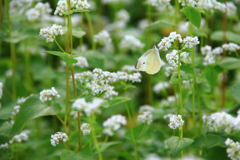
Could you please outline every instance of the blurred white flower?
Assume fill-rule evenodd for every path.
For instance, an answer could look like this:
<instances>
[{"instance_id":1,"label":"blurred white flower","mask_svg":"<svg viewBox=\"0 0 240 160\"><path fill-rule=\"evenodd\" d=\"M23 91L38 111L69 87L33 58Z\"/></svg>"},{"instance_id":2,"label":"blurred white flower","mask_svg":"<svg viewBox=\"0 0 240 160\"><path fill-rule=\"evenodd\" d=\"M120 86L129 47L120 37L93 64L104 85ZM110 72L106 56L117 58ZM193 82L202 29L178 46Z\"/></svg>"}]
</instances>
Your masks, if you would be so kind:
<instances>
[{"instance_id":1,"label":"blurred white flower","mask_svg":"<svg viewBox=\"0 0 240 160\"><path fill-rule=\"evenodd\" d=\"M81 128L81 132L82 130L83 135L87 135L90 134L91 130L91 128L90 124L86 123L82 123Z\"/></svg>"},{"instance_id":2,"label":"blurred white flower","mask_svg":"<svg viewBox=\"0 0 240 160\"><path fill-rule=\"evenodd\" d=\"M168 82L159 82L153 86L153 90L155 93L159 93L163 90L167 89L170 85Z\"/></svg>"},{"instance_id":3,"label":"blurred white flower","mask_svg":"<svg viewBox=\"0 0 240 160\"><path fill-rule=\"evenodd\" d=\"M51 135L51 140L50 138L51 145L55 146L54 147L58 144L59 144L60 141L66 142L68 139L68 137L66 133L61 132L57 132L53 135Z\"/></svg>"},{"instance_id":4,"label":"blurred white flower","mask_svg":"<svg viewBox=\"0 0 240 160\"><path fill-rule=\"evenodd\" d=\"M19 142L20 144L20 142L28 140L28 137L29 131L25 130L26 131L23 131L19 134L14 136L9 142L11 144L15 142Z\"/></svg>"},{"instance_id":5,"label":"blurred white flower","mask_svg":"<svg viewBox=\"0 0 240 160\"><path fill-rule=\"evenodd\" d=\"M118 131L116 130L120 129L121 125L126 125L127 123L126 118L124 116L120 115L113 115L113 116L109 118L105 121L104 120L103 126L104 128L103 133L109 135L109 136L113 136L114 135L114 131Z\"/></svg>"},{"instance_id":6,"label":"blurred white flower","mask_svg":"<svg viewBox=\"0 0 240 160\"><path fill-rule=\"evenodd\" d=\"M126 23L129 21L130 17L130 16L128 12L125 10L123 9L119 11L116 13L116 16L117 20L122 21Z\"/></svg>"},{"instance_id":7,"label":"blurred white flower","mask_svg":"<svg viewBox=\"0 0 240 160\"><path fill-rule=\"evenodd\" d=\"M141 43L141 41L137 39L137 38L132 35L125 35L123 39L121 41L119 45L120 48L124 50L128 49L129 50L134 51L142 49L145 45L146 44Z\"/></svg>"},{"instance_id":8,"label":"blurred white flower","mask_svg":"<svg viewBox=\"0 0 240 160\"><path fill-rule=\"evenodd\" d=\"M55 96L56 98L60 98L60 96L54 87L53 87L50 89L44 90L40 92L40 100L43 102L47 101L51 101L54 100Z\"/></svg>"},{"instance_id":9,"label":"blurred white flower","mask_svg":"<svg viewBox=\"0 0 240 160\"><path fill-rule=\"evenodd\" d=\"M109 31L103 30L98 33L99 34L94 35L94 41L100 44L101 45L105 45L112 42L112 40L109 33L107 32Z\"/></svg>"},{"instance_id":10,"label":"blurred white flower","mask_svg":"<svg viewBox=\"0 0 240 160\"><path fill-rule=\"evenodd\" d=\"M40 29L40 35L44 37L45 39L46 37L46 42L53 42L55 38L55 36L62 35L63 33L63 29L61 25L57 25L55 23L52 27L48 27Z\"/></svg>"},{"instance_id":11,"label":"blurred white flower","mask_svg":"<svg viewBox=\"0 0 240 160\"><path fill-rule=\"evenodd\" d=\"M89 65L87 59L84 57L81 56L73 58L78 60L78 62L73 64L74 66L78 66L82 68L89 67Z\"/></svg>"},{"instance_id":12,"label":"blurred white flower","mask_svg":"<svg viewBox=\"0 0 240 160\"><path fill-rule=\"evenodd\" d=\"M227 51L236 52L238 50L240 50L240 46L234 43L227 43L229 44L224 44L223 43L222 48Z\"/></svg>"},{"instance_id":13,"label":"blurred white flower","mask_svg":"<svg viewBox=\"0 0 240 160\"><path fill-rule=\"evenodd\" d=\"M175 129L180 128L181 129L184 123L183 119L182 121L182 116L180 115L176 116L178 115L173 115L171 116L170 117L170 123L168 125L171 129Z\"/></svg>"},{"instance_id":14,"label":"blurred white flower","mask_svg":"<svg viewBox=\"0 0 240 160\"><path fill-rule=\"evenodd\" d=\"M44 15L49 14L52 12L52 8L51 10L50 5L47 1L46 3L38 2L34 8L29 9L26 13L27 16L29 21L40 20L42 20Z\"/></svg>"},{"instance_id":15,"label":"blurred white flower","mask_svg":"<svg viewBox=\"0 0 240 160\"><path fill-rule=\"evenodd\" d=\"M228 157L232 160L239 160L240 154L239 150L240 146L240 143L238 142L234 142L232 139L228 138L227 138L225 142L226 146L227 144L227 149Z\"/></svg>"},{"instance_id":16,"label":"blurred white flower","mask_svg":"<svg viewBox=\"0 0 240 160\"><path fill-rule=\"evenodd\" d=\"M0 144L0 149L5 149L9 148L9 147L8 143L4 143L6 144Z\"/></svg>"}]
</instances>

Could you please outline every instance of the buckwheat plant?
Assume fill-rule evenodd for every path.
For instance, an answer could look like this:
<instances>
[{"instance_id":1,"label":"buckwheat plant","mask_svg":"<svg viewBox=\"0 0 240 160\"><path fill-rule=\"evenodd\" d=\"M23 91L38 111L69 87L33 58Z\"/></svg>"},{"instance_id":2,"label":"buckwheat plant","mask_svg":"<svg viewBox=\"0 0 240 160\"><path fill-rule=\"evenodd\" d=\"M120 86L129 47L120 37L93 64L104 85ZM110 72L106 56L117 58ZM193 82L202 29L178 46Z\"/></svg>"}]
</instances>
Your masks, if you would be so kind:
<instances>
[{"instance_id":1,"label":"buckwheat plant","mask_svg":"<svg viewBox=\"0 0 240 160\"><path fill-rule=\"evenodd\" d=\"M227 138L225 142L225 143L227 146L227 151L228 157L232 160L238 160L240 156L240 154L239 150L240 146L239 142L234 142L232 139L228 138Z\"/></svg>"},{"instance_id":2,"label":"buckwheat plant","mask_svg":"<svg viewBox=\"0 0 240 160\"><path fill-rule=\"evenodd\" d=\"M68 139L68 137L66 133L61 132L57 132L53 135L51 135L51 140L50 138L51 145L55 146L54 147L58 144L59 144L60 141L66 142Z\"/></svg>"},{"instance_id":3,"label":"buckwheat plant","mask_svg":"<svg viewBox=\"0 0 240 160\"><path fill-rule=\"evenodd\" d=\"M59 95L57 90L53 87L50 89L44 90L40 92L40 100L43 102L48 101L52 101L56 98L60 98L60 95Z\"/></svg>"}]
</instances>

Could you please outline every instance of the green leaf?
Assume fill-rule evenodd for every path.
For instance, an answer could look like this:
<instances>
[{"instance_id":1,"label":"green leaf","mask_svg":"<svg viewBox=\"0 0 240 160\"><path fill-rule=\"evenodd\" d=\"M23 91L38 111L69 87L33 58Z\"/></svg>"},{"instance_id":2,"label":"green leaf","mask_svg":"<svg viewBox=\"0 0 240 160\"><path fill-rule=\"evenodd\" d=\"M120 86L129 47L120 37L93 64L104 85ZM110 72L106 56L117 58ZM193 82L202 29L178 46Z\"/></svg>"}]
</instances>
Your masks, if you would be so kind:
<instances>
[{"instance_id":1,"label":"green leaf","mask_svg":"<svg viewBox=\"0 0 240 160\"><path fill-rule=\"evenodd\" d=\"M234 85L230 88L230 93L237 102L240 103L240 97L239 99L240 95L240 83L238 83Z\"/></svg>"},{"instance_id":2,"label":"green leaf","mask_svg":"<svg viewBox=\"0 0 240 160\"><path fill-rule=\"evenodd\" d=\"M68 11L64 12L60 12L64 15L69 15L73 14L73 11L67 12Z\"/></svg>"},{"instance_id":3,"label":"green leaf","mask_svg":"<svg viewBox=\"0 0 240 160\"><path fill-rule=\"evenodd\" d=\"M164 20L161 20L157 21L153 23L152 23L145 28L146 29L161 28L159 27L173 26L171 27L175 26L175 24L171 22Z\"/></svg>"},{"instance_id":4,"label":"green leaf","mask_svg":"<svg viewBox=\"0 0 240 160\"><path fill-rule=\"evenodd\" d=\"M79 62L75 59L71 58L69 54L57 51L45 51L43 52L58 56L62 59L67 63L76 63Z\"/></svg>"},{"instance_id":5,"label":"green leaf","mask_svg":"<svg viewBox=\"0 0 240 160\"><path fill-rule=\"evenodd\" d=\"M189 80L189 78L187 74L182 72L180 72L180 77L178 77L178 73L176 72L174 72L171 77L170 79L170 83L174 84L182 82L184 80Z\"/></svg>"},{"instance_id":6,"label":"green leaf","mask_svg":"<svg viewBox=\"0 0 240 160\"><path fill-rule=\"evenodd\" d=\"M194 72L193 68L189 65L183 65L179 67L181 68L180 69L185 72L190 74L194 74Z\"/></svg>"},{"instance_id":7,"label":"green leaf","mask_svg":"<svg viewBox=\"0 0 240 160\"><path fill-rule=\"evenodd\" d=\"M224 142L226 138L223 137L219 135L215 134L206 134L208 135L203 135L198 137L194 139L194 141L191 146L197 148L210 148L217 145L224 144Z\"/></svg>"},{"instance_id":8,"label":"green leaf","mask_svg":"<svg viewBox=\"0 0 240 160\"><path fill-rule=\"evenodd\" d=\"M104 143L106 142L100 143L99 144L99 148L100 148L98 152L96 152L96 154L100 153L104 151L108 148L113 145L120 144L123 142L117 141L114 142L110 142Z\"/></svg>"},{"instance_id":9,"label":"green leaf","mask_svg":"<svg viewBox=\"0 0 240 160\"><path fill-rule=\"evenodd\" d=\"M219 73L223 72L222 71L222 69L217 66L209 65L205 67L204 70L204 75L208 82L211 87L212 91L213 91L217 83Z\"/></svg>"},{"instance_id":10,"label":"green leaf","mask_svg":"<svg viewBox=\"0 0 240 160\"><path fill-rule=\"evenodd\" d=\"M81 150L81 151L77 153L77 160L93 160L94 159L94 155L92 150L91 147L88 147Z\"/></svg>"},{"instance_id":11,"label":"green leaf","mask_svg":"<svg viewBox=\"0 0 240 160\"><path fill-rule=\"evenodd\" d=\"M56 103L51 106L47 106L42 102L39 100L39 96L31 96L33 97L29 97L21 107L20 112L17 114L15 122L11 130L10 135L12 136L18 134L19 132L22 128L25 123L30 120L43 116L51 115L55 115L59 113L61 109L60 105Z\"/></svg>"},{"instance_id":12,"label":"green leaf","mask_svg":"<svg viewBox=\"0 0 240 160\"><path fill-rule=\"evenodd\" d=\"M188 138L184 138L180 139L179 137L174 136L170 138L166 141L168 142L166 142L172 153L173 157L176 157L180 151L181 151L188 146L194 142L194 140Z\"/></svg>"},{"instance_id":13,"label":"green leaf","mask_svg":"<svg viewBox=\"0 0 240 160\"><path fill-rule=\"evenodd\" d=\"M144 142L150 139L151 139L151 135L150 130L146 130L146 124L142 124L131 128L125 133L124 137L129 140L132 140L132 132L134 136L134 137L137 142Z\"/></svg>"},{"instance_id":14,"label":"green leaf","mask_svg":"<svg viewBox=\"0 0 240 160\"><path fill-rule=\"evenodd\" d=\"M226 37L227 41L229 41L235 43L240 43L240 34L229 31L226 31ZM219 42L223 40L223 31L216 31L211 34L211 39L215 41L219 41Z\"/></svg>"},{"instance_id":15,"label":"green leaf","mask_svg":"<svg viewBox=\"0 0 240 160\"><path fill-rule=\"evenodd\" d=\"M0 109L0 119L6 120L7 119L11 117L11 111L12 113L14 106L15 108L16 102L17 101L14 101L10 103L9 104L4 106L1 108Z\"/></svg>"},{"instance_id":16,"label":"green leaf","mask_svg":"<svg viewBox=\"0 0 240 160\"><path fill-rule=\"evenodd\" d=\"M201 20L201 13L199 9L193 7L185 6L181 11L184 13L187 18L192 24L198 28L200 28Z\"/></svg>"},{"instance_id":17,"label":"green leaf","mask_svg":"<svg viewBox=\"0 0 240 160\"><path fill-rule=\"evenodd\" d=\"M77 160L77 157L76 156L72 151L64 149L65 150L61 151L61 154L60 159L63 160Z\"/></svg>"},{"instance_id":18,"label":"green leaf","mask_svg":"<svg viewBox=\"0 0 240 160\"><path fill-rule=\"evenodd\" d=\"M91 12L89 10L85 9L74 9L71 11L75 13L78 12Z\"/></svg>"},{"instance_id":19,"label":"green leaf","mask_svg":"<svg viewBox=\"0 0 240 160\"><path fill-rule=\"evenodd\" d=\"M110 107L118 105L126 102L132 100L129 98L121 97L117 97L113 99L114 100L109 101L109 105Z\"/></svg>"},{"instance_id":20,"label":"green leaf","mask_svg":"<svg viewBox=\"0 0 240 160\"><path fill-rule=\"evenodd\" d=\"M72 33L72 35L78 38L84 37L83 36L87 33L84 31L80 28L73 28Z\"/></svg>"},{"instance_id":21,"label":"green leaf","mask_svg":"<svg viewBox=\"0 0 240 160\"><path fill-rule=\"evenodd\" d=\"M221 147L217 146L218 147L214 147L210 149L206 150L206 152L204 156L205 159L208 160L231 160L228 156L226 150L226 148L225 147Z\"/></svg>"},{"instance_id":22,"label":"green leaf","mask_svg":"<svg viewBox=\"0 0 240 160\"><path fill-rule=\"evenodd\" d=\"M6 35L7 35L8 31L9 32L8 28L3 25L1 25L1 28L0 37L2 37Z\"/></svg>"},{"instance_id":23,"label":"green leaf","mask_svg":"<svg viewBox=\"0 0 240 160\"><path fill-rule=\"evenodd\" d=\"M230 57L226 57L221 61L216 64L218 65L222 68L226 70L229 70L236 69L240 68L240 60L236 58Z\"/></svg>"}]
</instances>

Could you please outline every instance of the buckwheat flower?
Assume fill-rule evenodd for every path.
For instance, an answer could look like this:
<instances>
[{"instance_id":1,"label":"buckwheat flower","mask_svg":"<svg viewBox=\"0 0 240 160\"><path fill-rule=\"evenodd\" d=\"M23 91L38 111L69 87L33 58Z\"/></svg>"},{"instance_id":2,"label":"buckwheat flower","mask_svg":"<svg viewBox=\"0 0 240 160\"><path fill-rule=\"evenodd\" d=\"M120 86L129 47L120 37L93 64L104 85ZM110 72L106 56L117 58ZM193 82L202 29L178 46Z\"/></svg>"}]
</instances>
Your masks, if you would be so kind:
<instances>
[{"instance_id":1,"label":"buckwheat flower","mask_svg":"<svg viewBox=\"0 0 240 160\"><path fill-rule=\"evenodd\" d=\"M142 30L146 28L149 24L148 20L147 19L143 19L139 21L138 24L138 28L140 28Z\"/></svg>"},{"instance_id":2,"label":"buckwheat flower","mask_svg":"<svg viewBox=\"0 0 240 160\"><path fill-rule=\"evenodd\" d=\"M73 58L78 60L78 62L73 64L74 66L78 66L82 68L89 67L89 65L87 59L84 57L81 56Z\"/></svg>"},{"instance_id":3,"label":"buckwheat flower","mask_svg":"<svg viewBox=\"0 0 240 160\"><path fill-rule=\"evenodd\" d=\"M80 99L76 99L72 105L72 109L79 111L83 111L87 106L87 102L86 102L85 98L78 98Z\"/></svg>"},{"instance_id":4,"label":"buckwheat flower","mask_svg":"<svg viewBox=\"0 0 240 160\"><path fill-rule=\"evenodd\" d=\"M160 51L167 51L172 45L172 39L171 39L168 37L164 37L157 46L158 46Z\"/></svg>"},{"instance_id":5,"label":"buckwheat flower","mask_svg":"<svg viewBox=\"0 0 240 160\"><path fill-rule=\"evenodd\" d=\"M87 135L91 133L91 128L90 124L86 123L82 123L81 128L81 132L82 130L83 135Z\"/></svg>"},{"instance_id":6,"label":"buckwheat flower","mask_svg":"<svg viewBox=\"0 0 240 160\"><path fill-rule=\"evenodd\" d=\"M63 15L62 12L64 12L68 11L68 8L66 0L59 0L57 4L57 7L54 13L54 15L58 15L62 16ZM76 4L76 1L74 0L70 0L70 4L71 8Z\"/></svg>"},{"instance_id":7,"label":"buckwheat flower","mask_svg":"<svg viewBox=\"0 0 240 160\"><path fill-rule=\"evenodd\" d=\"M3 84L4 83L0 82L0 100L2 98L3 92L2 87L3 89Z\"/></svg>"},{"instance_id":8,"label":"buckwheat flower","mask_svg":"<svg viewBox=\"0 0 240 160\"><path fill-rule=\"evenodd\" d=\"M165 67L165 73L166 77L169 77L174 70L175 69L171 66L167 67Z\"/></svg>"},{"instance_id":9,"label":"buckwheat flower","mask_svg":"<svg viewBox=\"0 0 240 160\"><path fill-rule=\"evenodd\" d=\"M20 15L25 13L27 9L32 6L32 3L36 0L12 0L11 2L10 0L9 7L10 5L9 9L10 11L10 16L16 14Z\"/></svg>"},{"instance_id":10,"label":"buckwheat flower","mask_svg":"<svg viewBox=\"0 0 240 160\"><path fill-rule=\"evenodd\" d=\"M233 17L237 15L237 8L233 2L226 2L226 6L227 16L229 17Z\"/></svg>"},{"instance_id":11,"label":"buckwheat flower","mask_svg":"<svg viewBox=\"0 0 240 160\"><path fill-rule=\"evenodd\" d=\"M182 121L182 116L180 115L176 116L178 115L174 115L170 117L170 123L168 125L171 129L175 129L180 128L181 129L184 123L183 119Z\"/></svg>"},{"instance_id":12,"label":"buckwheat flower","mask_svg":"<svg viewBox=\"0 0 240 160\"><path fill-rule=\"evenodd\" d=\"M140 73L134 73L129 75L129 79L128 80L134 83L135 82L141 82L141 77L142 77Z\"/></svg>"},{"instance_id":13,"label":"buckwheat flower","mask_svg":"<svg viewBox=\"0 0 240 160\"><path fill-rule=\"evenodd\" d=\"M33 8L32 8L26 12L26 14L28 18L29 22L30 21L36 20L43 17L44 15L49 14L51 13L52 9L51 10L50 5L51 4L47 3L38 2L36 6Z\"/></svg>"},{"instance_id":14,"label":"buckwheat flower","mask_svg":"<svg viewBox=\"0 0 240 160\"><path fill-rule=\"evenodd\" d=\"M212 47L207 45L203 47L201 47L201 51L202 55L207 55L212 51Z\"/></svg>"},{"instance_id":15,"label":"buckwheat flower","mask_svg":"<svg viewBox=\"0 0 240 160\"><path fill-rule=\"evenodd\" d=\"M178 40L179 43L182 43L182 39L181 35L176 33L177 32L171 32L168 38L169 38L171 42L172 42L176 40Z\"/></svg>"},{"instance_id":16,"label":"buckwheat flower","mask_svg":"<svg viewBox=\"0 0 240 160\"><path fill-rule=\"evenodd\" d=\"M177 53L179 52L177 50L174 50L170 51L170 52L166 54L166 59L170 65L171 65L175 68L179 67L178 66L178 64L179 58ZM181 66L181 63L180 64Z\"/></svg>"},{"instance_id":17,"label":"buckwheat flower","mask_svg":"<svg viewBox=\"0 0 240 160\"><path fill-rule=\"evenodd\" d=\"M140 113L137 118L138 121L142 123L144 123L151 124L152 122L152 116L153 118L152 112L148 111L143 111L145 112Z\"/></svg>"},{"instance_id":18,"label":"buckwheat flower","mask_svg":"<svg viewBox=\"0 0 240 160\"><path fill-rule=\"evenodd\" d=\"M55 96L56 98L60 98L60 96L54 87L53 87L50 89L44 90L40 92L40 100L43 102L47 101L51 101L54 100Z\"/></svg>"},{"instance_id":19,"label":"buckwheat flower","mask_svg":"<svg viewBox=\"0 0 240 160\"><path fill-rule=\"evenodd\" d=\"M230 43L228 44L224 44L223 43L222 48L227 51L236 52L238 50L240 50L240 46L234 43Z\"/></svg>"},{"instance_id":20,"label":"buckwheat flower","mask_svg":"<svg viewBox=\"0 0 240 160\"><path fill-rule=\"evenodd\" d=\"M220 131L224 132L229 133L233 130L233 126L235 118L229 114L225 112L217 112L215 113L214 113L209 116L204 115L202 118L204 123L206 124L208 130L213 131Z\"/></svg>"},{"instance_id":21,"label":"buckwheat flower","mask_svg":"<svg viewBox=\"0 0 240 160\"><path fill-rule=\"evenodd\" d=\"M87 0L76 0L76 6L75 4L76 9L89 9L90 7L90 5Z\"/></svg>"},{"instance_id":22,"label":"buckwheat flower","mask_svg":"<svg viewBox=\"0 0 240 160\"><path fill-rule=\"evenodd\" d=\"M116 18L121 21L124 21L125 23L129 21L130 17L129 13L125 10L123 9L119 11L116 13Z\"/></svg>"},{"instance_id":23,"label":"buckwheat flower","mask_svg":"<svg viewBox=\"0 0 240 160\"><path fill-rule=\"evenodd\" d=\"M135 37L132 35L125 35L121 42L120 43L120 48L124 50L124 49L128 49L132 51L134 51L142 49L145 45L139 40Z\"/></svg>"},{"instance_id":24,"label":"buckwheat flower","mask_svg":"<svg viewBox=\"0 0 240 160\"><path fill-rule=\"evenodd\" d=\"M50 138L51 145L55 146L54 147L58 144L59 144L60 141L66 142L68 139L68 137L66 133L61 132L57 132L53 135L51 135L51 140Z\"/></svg>"},{"instance_id":25,"label":"buckwheat flower","mask_svg":"<svg viewBox=\"0 0 240 160\"><path fill-rule=\"evenodd\" d=\"M240 144L239 142L235 142L231 139L229 138L227 139L226 139L225 143L228 147L227 149L228 157L232 160L239 160L240 154L239 150L240 148Z\"/></svg>"},{"instance_id":26,"label":"buckwheat flower","mask_svg":"<svg viewBox=\"0 0 240 160\"><path fill-rule=\"evenodd\" d=\"M4 143L6 144L0 144L0 149L5 149L9 148L9 147L8 143Z\"/></svg>"},{"instance_id":27,"label":"buckwheat flower","mask_svg":"<svg viewBox=\"0 0 240 160\"><path fill-rule=\"evenodd\" d=\"M11 144L15 142L19 142L20 144L20 142L28 140L28 137L29 131L25 130L26 131L23 131L19 134L14 136L9 142Z\"/></svg>"},{"instance_id":28,"label":"buckwheat flower","mask_svg":"<svg viewBox=\"0 0 240 160\"><path fill-rule=\"evenodd\" d=\"M100 45L104 45L112 42L112 40L109 33L107 32L109 31L103 30L98 33L99 34L94 35L94 41L100 44Z\"/></svg>"},{"instance_id":29,"label":"buckwheat flower","mask_svg":"<svg viewBox=\"0 0 240 160\"><path fill-rule=\"evenodd\" d=\"M17 115L20 111L20 106L18 105L16 105L13 110L12 113L13 116Z\"/></svg>"},{"instance_id":30,"label":"buckwheat flower","mask_svg":"<svg viewBox=\"0 0 240 160\"><path fill-rule=\"evenodd\" d=\"M63 33L63 29L61 25L59 25L53 24L53 25L52 27L48 27L40 29L40 35L44 37L45 39L46 37L46 42L53 42L56 36L64 34Z\"/></svg>"},{"instance_id":31,"label":"buckwheat flower","mask_svg":"<svg viewBox=\"0 0 240 160\"><path fill-rule=\"evenodd\" d=\"M90 117L92 114L100 114L101 112L100 108L102 104L104 101L103 99L99 98L94 98L92 102L88 102L86 107L84 109L84 113L85 111L86 115Z\"/></svg>"},{"instance_id":32,"label":"buckwheat flower","mask_svg":"<svg viewBox=\"0 0 240 160\"><path fill-rule=\"evenodd\" d=\"M163 6L170 5L169 2L170 4L170 0L146 0L146 4L148 4L154 6L158 6L156 7L163 5Z\"/></svg>"},{"instance_id":33,"label":"buckwheat flower","mask_svg":"<svg viewBox=\"0 0 240 160\"><path fill-rule=\"evenodd\" d=\"M122 68L123 71L132 72L138 72L138 71L135 67L134 65L124 65Z\"/></svg>"},{"instance_id":34,"label":"buckwheat flower","mask_svg":"<svg viewBox=\"0 0 240 160\"><path fill-rule=\"evenodd\" d=\"M153 86L153 91L156 93L160 93L161 91L166 89L170 87L170 84L167 82L159 82Z\"/></svg>"},{"instance_id":35,"label":"buckwheat flower","mask_svg":"<svg viewBox=\"0 0 240 160\"><path fill-rule=\"evenodd\" d=\"M104 120L103 126L104 128L103 133L109 135L109 136L113 136L114 135L114 131L116 131L120 129L121 125L126 125L127 123L127 121L125 117L121 115L113 115L113 116L109 118L105 121Z\"/></svg>"},{"instance_id":36,"label":"buckwheat flower","mask_svg":"<svg viewBox=\"0 0 240 160\"><path fill-rule=\"evenodd\" d=\"M25 98L26 97L23 97L19 98L17 102L17 104L21 105L22 104L28 99L31 95Z\"/></svg>"},{"instance_id":37,"label":"buckwheat flower","mask_svg":"<svg viewBox=\"0 0 240 160\"><path fill-rule=\"evenodd\" d=\"M183 39L183 43L185 48L191 48L196 45L199 44L198 37L193 37L187 36L187 37Z\"/></svg>"},{"instance_id":38,"label":"buckwheat flower","mask_svg":"<svg viewBox=\"0 0 240 160\"><path fill-rule=\"evenodd\" d=\"M224 12L226 11L226 5L222 3L218 2L215 0L213 0L212 4L213 2L213 8L221 11Z\"/></svg>"},{"instance_id":39,"label":"buckwheat flower","mask_svg":"<svg viewBox=\"0 0 240 160\"><path fill-rule=\"evenodd\" d=\"M146 111L153 112L154 110L154 108L152 106L148 105L142 105L141 107L140 105L139 113L145 112Z\"/></svg>"},{"instance_id":40,"label":"buckwheat flower","mask_svg":"<svg viewBox=\"0 0 240 160\"><path fill-rule=\"evenodd\" d=\"M217 47L212 50L212 54L218 55L222 54L223 50L221 47Z\"/></svg>"},{"instance_id":41,"label":"buckwheat flower","mask_svg":"<svg viewBox=\"0 0 240 160\"><path fill-rule=\"evenodd\" d=\"M106 91L103 96L103 98L111 100L113 99L113 96L117 96L118 94L119 93L115 91L113 86L108 86L106 89Z\"/></svg>"}]
</instances>

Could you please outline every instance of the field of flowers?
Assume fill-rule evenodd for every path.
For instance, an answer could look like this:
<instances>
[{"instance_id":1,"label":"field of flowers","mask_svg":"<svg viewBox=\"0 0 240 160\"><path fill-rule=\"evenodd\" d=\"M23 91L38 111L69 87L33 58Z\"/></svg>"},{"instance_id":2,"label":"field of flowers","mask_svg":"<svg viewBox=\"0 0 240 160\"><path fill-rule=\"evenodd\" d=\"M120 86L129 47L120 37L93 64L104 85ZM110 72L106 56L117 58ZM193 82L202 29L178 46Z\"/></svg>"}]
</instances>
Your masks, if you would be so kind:
<instances>
[{"instance_id":1,"label":"field of flowers","mask_svg":"<svg viewBox=\"0 0 240 160\"><path fill-rule=\"evenodd\" d=\"M240 160L240 18L240 1L192 0L59 0L1 0L0 59L0 160L126 160Z\"/></svg>"}]
</instances>

